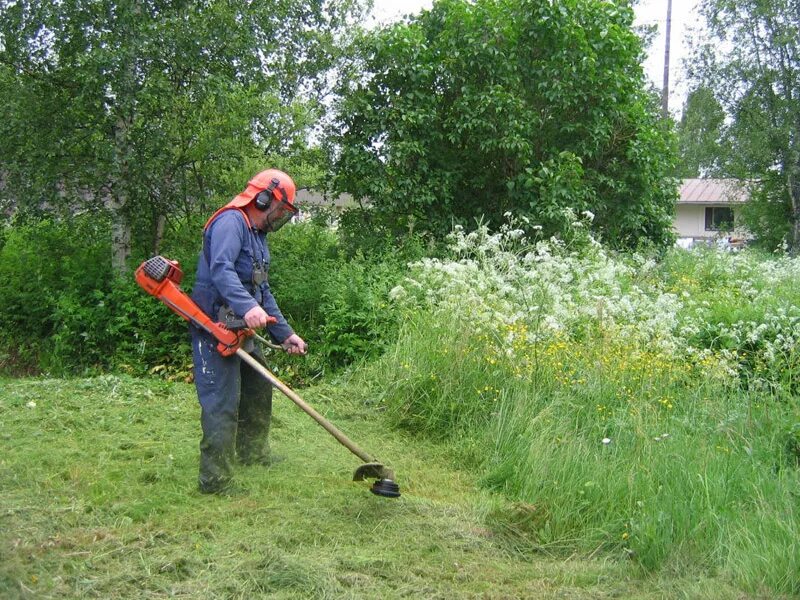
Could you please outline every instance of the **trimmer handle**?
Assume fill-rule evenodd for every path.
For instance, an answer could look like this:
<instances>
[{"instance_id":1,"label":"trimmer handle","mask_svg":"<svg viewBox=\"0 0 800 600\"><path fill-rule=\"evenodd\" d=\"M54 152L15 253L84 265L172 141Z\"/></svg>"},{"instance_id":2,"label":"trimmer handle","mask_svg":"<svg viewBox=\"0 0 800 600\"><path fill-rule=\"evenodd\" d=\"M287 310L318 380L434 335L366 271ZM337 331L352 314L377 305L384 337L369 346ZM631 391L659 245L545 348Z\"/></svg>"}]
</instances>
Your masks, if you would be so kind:
<instances>
[{"instance_id":1,"label":"trimmer handle","mask_svg":"<svg viewBox=\"0 0 800 600\"><path fill-rule=\"evenodd\" d=\"M249 328L246 322L243 318L238 318L232 310L229 307L223 306L218 310L217 321L228 329L234 331L244 330ZM277 318L268 315L267 326L269 326L277 323Z\"/></svg>"}]
</instances>

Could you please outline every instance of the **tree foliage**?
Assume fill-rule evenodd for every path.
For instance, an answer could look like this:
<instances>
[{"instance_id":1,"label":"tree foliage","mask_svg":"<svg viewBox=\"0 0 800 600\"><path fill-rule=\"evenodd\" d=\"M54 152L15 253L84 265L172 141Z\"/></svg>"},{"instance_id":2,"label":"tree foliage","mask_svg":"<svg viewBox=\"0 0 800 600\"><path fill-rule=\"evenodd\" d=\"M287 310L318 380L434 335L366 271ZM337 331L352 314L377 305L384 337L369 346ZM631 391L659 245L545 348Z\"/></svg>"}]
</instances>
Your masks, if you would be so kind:
<instances>
[{"instance_id":1,"label":"tree foliage","mask_svg":"<svg viewBox=\"0 0 800 600\"><path fill-rule=\"evenodd\" d=\"M720 171L724 175L754 181L752 200L744 214L750 229L772 247L784 239L796 250L800 245L800 0L704 0L700 7L707 24L708 39L699 46L693 59L693 78L712 90L730 119L722 133L723 143L730 149Z\"/></svg>"},{"instance_id":2,"label":"tree foliage","mask_svg":"<svg viewBox=\"0 0 800 600\"><path fill-rule=\"evenodd\" d=\"M237 191L251 173L241 174L239 166L262 151L276 153L298 145L318 116L314 93L336 56L338 40L361 9L361 0L322 0L258 3L197 0L174 2L151 0L112 1L106 0L0 0L0 91L7 102L0 109L0 144L6 201L37 206L43 201L73 209L80 203L113 213L119 266L125 263L132 233L151 241L160 218L184 213L214 194Z\"/></svg>"},{"instance_id":3,"label":"tree foliage","mask_svg":"<svg viewBox=\"0 0 800 600\"><path fill-rule=\"evenodd\" d=\"M644 237L660 245L671 241L671 217L677 184L667 177L673 168L673 139L657 116L657 106L646 91L640 62L643 46L632 29L633 13L627 3L592 0L476 0L438 0L431 10L405 22L367 33L359 41L361 78L348 72L341 85L341 97L330 138L335 164L334 188L370 200L375 209L395 226L426 228L437 234L450 230L453 221L469 222L482 216L497 225L506 210L527 218L551 233L570 226L564 208L594 213L594 229L615 246L636 246Z\"/></svg>"},{"instance_id":4,"label":"tree foliage","mask_svg":"<svg viewBox=\"0 0 800 600\"><path fill-rule=\"evenodd\" d=\"M688 96L677 128L679 155L677 175L682 178L694 178L713 175L718 173L725 159L721 141L725 115L724 111L711 89L701 86L691 91Z\"/></svg>"}]
</instances>

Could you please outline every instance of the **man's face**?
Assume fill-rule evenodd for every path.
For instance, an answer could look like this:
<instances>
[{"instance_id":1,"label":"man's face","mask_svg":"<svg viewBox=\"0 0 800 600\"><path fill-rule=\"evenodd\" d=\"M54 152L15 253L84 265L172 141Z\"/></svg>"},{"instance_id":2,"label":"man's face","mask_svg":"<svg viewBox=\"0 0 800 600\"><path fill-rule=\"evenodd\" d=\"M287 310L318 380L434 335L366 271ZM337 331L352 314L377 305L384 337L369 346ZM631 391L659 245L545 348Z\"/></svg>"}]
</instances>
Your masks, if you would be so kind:
<instances>
[{"instance_id":1,"label":"man's face","mask_svg":"<svg viewBox=\"0 0 800 600\"><path fill-rule=\"evenodd\" d=\"M265 213L270 217L270 221L273 223L287 218L291 218L293 212L285 203L278 201L273 201L272 205Z\"/></svg>"},{"instance_id":2,"label":"man's face","mask_svg":"<svg viewBox=\"0 0 800 600\"><path fill-rule=\"evenodd\" d=\"M270 210L262 211L254 209L249 211L249 215L251 222L252 226L260 230L265 231L267 222L267 215Z\"/></svg>"},{"instance_id":3,"label":"man's face","mask_svg":"<svg viewBox=\"0 0 800 600\"><path fill-rule=\"evenodd\" d=\"M262 211L256 209L252 210L250 215L253 226L263 231L268 232L276 231L289 221L296 211L288 204L279 200L274 199L266 210Z\"/></svg>"}]
</instances>

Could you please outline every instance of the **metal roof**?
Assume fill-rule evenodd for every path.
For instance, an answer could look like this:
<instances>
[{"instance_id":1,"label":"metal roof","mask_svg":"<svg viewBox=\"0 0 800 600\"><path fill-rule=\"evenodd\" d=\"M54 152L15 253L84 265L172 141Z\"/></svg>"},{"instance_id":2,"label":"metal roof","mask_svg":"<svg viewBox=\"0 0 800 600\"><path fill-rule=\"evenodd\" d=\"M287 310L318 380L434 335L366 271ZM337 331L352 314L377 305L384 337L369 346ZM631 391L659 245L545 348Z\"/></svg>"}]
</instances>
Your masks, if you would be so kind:
<instances>
[{"instance_id":1,"label":"metal roof","mask_svg":"<svg viewBox=\"0 0 800 600\"><path fill-rule=\"evenodd\" d=\"M680 188L680 196L677 204L734 204L746 202L749 196L746 189L744 181L733 179L684 179Z\"/></svg>"},{"instance_id":2,"label":"metal roof","mask_svg":"<svg viewBox=\"0 0 800 600\"><path fill-rule=\"evenodd\" d=\"M324 206L341 208L358 206L358 202L354 201L352 195L348 194L342 194L336 197L328 197L321 193L304 188L299 188L296 193L295 201L301 208L304 206Z\"/></svg>"}]
</instances>

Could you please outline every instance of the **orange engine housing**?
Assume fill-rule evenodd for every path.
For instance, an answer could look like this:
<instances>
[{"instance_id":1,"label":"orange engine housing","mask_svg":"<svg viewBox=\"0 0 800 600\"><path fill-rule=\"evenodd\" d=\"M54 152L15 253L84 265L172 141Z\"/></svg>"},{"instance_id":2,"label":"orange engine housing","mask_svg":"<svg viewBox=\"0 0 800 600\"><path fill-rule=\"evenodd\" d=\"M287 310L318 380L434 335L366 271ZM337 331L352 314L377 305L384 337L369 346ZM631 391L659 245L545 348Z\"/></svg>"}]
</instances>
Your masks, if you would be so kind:
<instances>
[{"instance_id":1,"label":"orange engine housing","mask_svg":"<svg viewBox=\"0 0 800 600\"><path fill-rule=\"evenodd\" d=\"M135 279L139 286L149 294L159 299L180 317L194 324L209 333L218 341L217 350L224 356L229 356L235 353L240 347L244 339L253 335L252 329L245 329L234 331L227 328L222 324L215 322L199 308L197 304L179 288L179 284L183 275L178 262L167 259L161 256L155 256L142 263L135 273ZM273 323L277 321L271 317Z\"/></svg>"}]
</instances>

